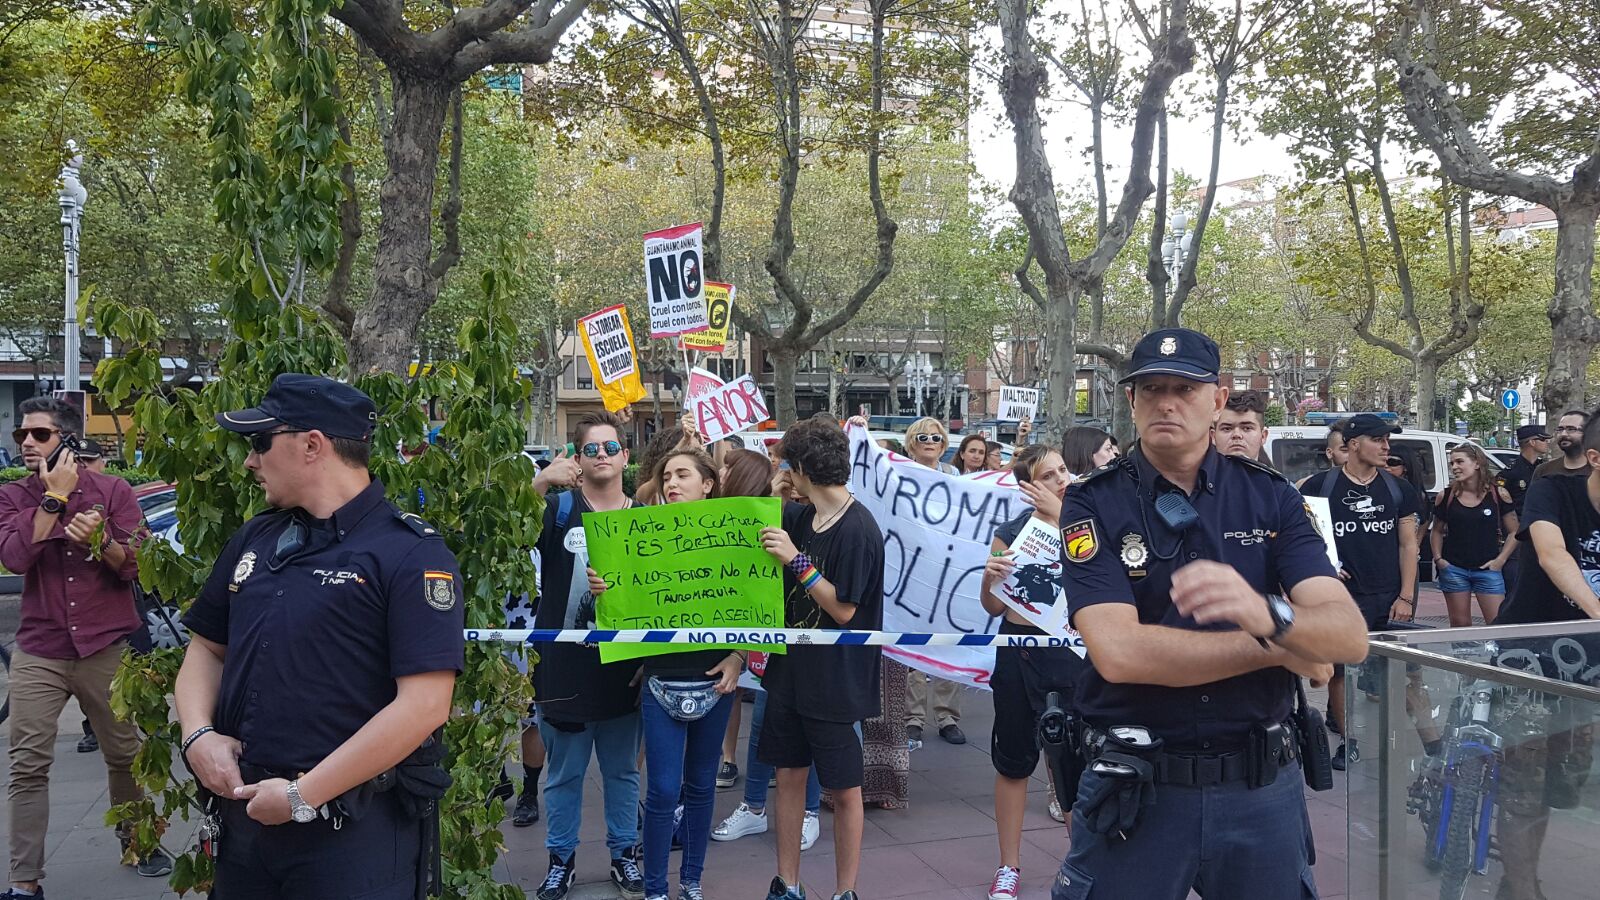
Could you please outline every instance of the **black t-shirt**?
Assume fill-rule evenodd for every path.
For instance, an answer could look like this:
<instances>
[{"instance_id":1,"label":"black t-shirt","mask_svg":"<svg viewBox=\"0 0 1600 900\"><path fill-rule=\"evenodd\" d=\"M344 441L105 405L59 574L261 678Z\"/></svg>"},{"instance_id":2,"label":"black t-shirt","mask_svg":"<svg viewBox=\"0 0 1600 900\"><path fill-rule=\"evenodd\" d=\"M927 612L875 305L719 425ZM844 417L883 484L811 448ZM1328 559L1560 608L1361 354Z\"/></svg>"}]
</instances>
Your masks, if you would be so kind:
<instances>
[{"instance_id":1,"label":"black t-shirt","mask_svg":"<svg viewBox=\"0 0 1600 900\"><path fill-rule=\"evenodd\" d=\"M839 624L815 603L786 567L784 573L787 625L794 628L869 630L881 630L883 615L884 538L869 510L853 500L834 525L818 535L812 531L815 507L786 502L781 523L797 548L808 556L825 579L834 586L840 602L856 605L856 612L846 627ZM818 720L849 723L880 715L880 646L803 646L790 644L786 653L770 656L762 684L770 694L787 696L801 715Z\"/></svg>"},{"instance_id":2,"label":"black t-shirt","mask_svg":"<svg viewBox=\"0 0 1600 900\"><path fill-rule=\"evenodd\" d=\"M646 657L640 660L645 676L653 676L666 681L701 681L712 680L713 676L707 675L708 671L728 657L732 651L717 649L713 650L696 650Z\"/></svg>"},{"instance_id":3,"label":"black t-shirt","mask_svg":"<svg viewBox=\"0 0 1600 900\"><path fill-rule=\"evenodd\" d=\"M1579 474L1537 478L1529 487L1524 499L1524 512L1518 536L1529 548L1519 572L1513 596L1501 608L1495 624L1523 624L1587 619L1587 615L1555 586L1539 562L1537 550L1529 536L1529 527L1536 522L1549 522L1561 528L1567 551L1578 564L1591 586L1600 587L1600 517L1587 495L1587 476Z\"/></svg>"},{"instance_id":4,"label":"black t-shirt","mask_svg":"<svg viewBox=\"0 0 1600 900\"><path fill-rule=\"evenodd\" d=\"M535 645L540 657L534 673L535 697L544 715L552 721L579 723L606 721L637 709L638 687L629 685L640 666L638 659L602 665L597 644L540 643ZM559 494L548 499L538 544L540 587L534 627L541 629L592 629L596 627L595 599L586 586L588 558L582 516L592 510L580 491L573 489L571 507L564 527L556 527L561 503Z\"/></svg>"},{"instance_id":5,"label":"black t-shirt","mask_svg":"<svg viewBox=\"0 0 1600 900\"><path fill-rule=\"evenodd\" d=\"M1329 498L1336 545L1342 566L1350 575L1347 586L1352 596L1394 598L1400 594L1399 541L1397 521L1407 516L1421 516L1424 503L1411 483L1380 471L1368 485L1356 485L1341 469L1315 473L1300 488L1302 495ZM1325 489L1324 484L1329 477L1335 478L1331 490ZM1399 499L1398 510L1395 503L1396 493Z\"/></svg>"},{"instance_id":6,"label":"black t-shirt","mask_svg":"<svg viewBox=\"0 0 1600 900\"><path fill-rule=\"evenodd\" d=\"M1503 527L1503 500L1491 491L1474 506L1463 505L1457 495L1447 492L1448 502L1438 510L1440 518L1448 530L1441 546L1442 557L1453 566L1469 569L1481 569L1499 554L1504 541Z\"/></svg>"}]
</instances>

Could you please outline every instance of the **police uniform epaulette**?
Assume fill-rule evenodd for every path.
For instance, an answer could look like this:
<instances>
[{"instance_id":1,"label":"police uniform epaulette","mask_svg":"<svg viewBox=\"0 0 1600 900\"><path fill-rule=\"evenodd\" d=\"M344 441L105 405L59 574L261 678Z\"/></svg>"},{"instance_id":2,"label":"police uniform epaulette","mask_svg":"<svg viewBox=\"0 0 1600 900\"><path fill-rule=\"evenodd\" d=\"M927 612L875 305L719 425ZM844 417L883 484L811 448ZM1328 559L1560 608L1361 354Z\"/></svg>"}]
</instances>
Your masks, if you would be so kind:
<instances>
[{"instance_id":1,"label":"police uniform epaulette","mask_svg":"<svg viewBox=\"0 0 1600 900\"><path fill-rule=\"evenodd\" d=\"M416 514L395 509L395 513L397 518L420 536L425 537L433 537L438 535L437 529Z\"/></svg>"},{"instance_id":2,"label":"police uniform epaulette","mask_svg":"<svg viewBox=\"0 0 1600 900\"><path fill-rule=\"evenodd\" d=\"M1119 463L1122 458L1121 456L1093 470L1076 481L1075 484L1084 484L1103 477L1108 474L1117 471L1120 467Z\"/></svg>"},{"instance_id":3,"label":"police uniform epaulette","mask_svg":"<svg viewBox=\"0 0 1600 900\"><path fill-rule=\"evenodd\" d=\"M1254 459L1241 456L1225 455L1224 458L1268 474L1287 483L1293 483L1288 476L1271 466Z\"/></svg>"}]
</instances>

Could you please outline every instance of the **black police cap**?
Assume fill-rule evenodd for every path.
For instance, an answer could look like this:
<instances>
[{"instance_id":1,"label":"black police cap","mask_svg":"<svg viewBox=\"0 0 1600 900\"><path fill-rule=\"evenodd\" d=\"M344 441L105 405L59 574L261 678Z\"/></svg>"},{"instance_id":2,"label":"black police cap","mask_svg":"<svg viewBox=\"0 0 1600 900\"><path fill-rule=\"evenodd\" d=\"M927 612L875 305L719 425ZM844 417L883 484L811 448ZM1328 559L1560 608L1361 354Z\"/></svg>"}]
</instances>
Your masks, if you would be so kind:
<instances>
[{"instance_id":1,"label":"black police cap","mask_svg":"<svg viewBox=\"0 0 1600 900\"><path fill-rule=\"evenodd\" d=\"M323 377L297 373L284 373L276 378L259 405L248 409L216 414L216 421L227 430L243 434L257 433L281 426L319 431L329 436L364 441L370 439L377 420L375 404L365 393L351 386Z\"/></svg>"},{"instance_id":2,"label":"black police cap","mask_svg":"<svg viewBox=\"0 0 1600 900\"><path fill-rule=\"evenodd\" d=\"M1343 431L1347 440L1358 437L1379 437L1403 433L1403 428L1379 416L1368 413L1362 413L1352 417L1343 423Z\"/></svg>"},{"instance_id":3,"label":"black police cap","mask_svg":"<svg viewBox=\"0 0 1600 900\"><path fill-rule=\"evenodd\" d=\"M1519 442L1534 439L1548 440L1550 436L1546 425L1525 425L1518 428L1516 432L1516 438Z\"/></svg>"},{"instance_id":4,"label":"black police cap","mask_svg":"<svg viewBox=\"0 0 1600 900\"><path fill-rule=\"evenodd\" d=\"M1126 384L1141 376L1162 374L1173 375L1200 382L1215 383L1219 380L1220 359L1217 344L1204 334L1184 328L1159 329L1146 334L1136 345L1130 357L1131 372L1118 383Z\"/></svg>"}]
</instances>

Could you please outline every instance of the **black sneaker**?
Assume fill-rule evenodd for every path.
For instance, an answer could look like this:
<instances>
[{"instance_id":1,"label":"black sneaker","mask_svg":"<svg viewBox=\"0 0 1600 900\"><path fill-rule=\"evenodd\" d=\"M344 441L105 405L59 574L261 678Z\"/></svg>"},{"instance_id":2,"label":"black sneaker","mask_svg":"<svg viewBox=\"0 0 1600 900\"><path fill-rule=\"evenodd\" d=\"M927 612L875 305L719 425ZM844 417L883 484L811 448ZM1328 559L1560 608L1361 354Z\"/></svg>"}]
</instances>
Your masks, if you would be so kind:
<instances>
[{"instance_id":1,"label":"black sneaker","mask_svg":"<svg viewBox=\"0 0 1600 900\"><path fill-rule=\"evenodd\" d=\"M504 802L509 802L516 794L515 786L507 775L502 771L500 780L485 799L485 809L491 807L494 800L498 799Z\"/></svg>"},{"instance_id":2,"label":"black sneaker","mask_svg":"<svg viewBox=\"0 0 1600 900\"><path fill-rule=\"evenodd\" d=\"M100 748L97 736L90 731L81 738L76 747L77 753L88 753L97 752Z\"/></svg>"},{"instance_id":3,"label":"black sneaker","mask_svg":"<svg viewBox=\"0 0 1600 900\"><path fill-rule=\"evenodd\" d=\"M573 886L575 875L575 852L564 860L553 852L550 856L549 870L536 895L536 900L563 900Z\"/></svg>"},{"instance_id":4,"label":"black sneaker","mask_svg":"<svg viewBox=\"0 0 1600 900\"><path fill-rule=\"evenodd\" d=\"M941 738L948 743L955 745L962 745L968 742L964 733L957 724L951 723L940 728L939 733ZM851 894L850 900L853 900L853 892L845 892Z\"/></svg>"},{"instance_id":5,"label":"black sneaker","mask_svg":"<svg viewBox=\"0 0 1600 900\"><path fill-rule=\"evenodd\" d=\"M44 892L41 884L39 885L32 894L25 893L13 887L9 887L4 893L0 893L0 900L44 900Z\"/></svg>"},{"instance_id":6,"label":"black sneaker","mask_svg":"<svg viewBox=\"0 0 1600 900\"><path fill-rule=\"evenodd\" d=\"M628 900L644 900L644 888L642 874L637 864L637 849L631 848L622 855L611 860L610 877L622 897Z\"/></svg>"},{"instance_id":7,"label":"black sneaker","mask_svg":"<svg viewBox=\"0 0 1600 900\"><path fill-rule=\"evenodd\" d=\"M767 900L804 900L805 896L803 886L788 886L780 876L775 876L770 885Z\"/></svg>"},{"instance_id":8,"label":"black sneaker","mask_svg":"<svg viewBox=\"0 0 1600 900\"><path fill-rule=\"evenodd\" d=\"M738 782L739 770L735 763L723 761L719 769L716 779L716 785L718 789L730 789Z\"/></svg>"},{"instance_id":9,"label":"black sneaker","mask_svg":"<svg viewBox=\"0 0 1600 900\"><path fill-rule=\"evenodd\" d=\"M906 737L908 741L920 743L923 739L923 728L919 725L907 725L905 729Z\"/></svg>"},{"instance_id":10,"label":"black sneaker","mask_svg":"<svg viewBox=\"0 0 1600 900\"><path fill-rule=\"evenodd\" d=\"M1331 769L1338 771L1345 771L1347 767L1347 762L1346 745L1342 742L1331 759Z\"/></svg>"},{"instance_id":11,"label":"black sneaker","mask_svg":"<svg viewBox=\"0 0 1600 900\"><path fill-rule=\"evenodd\" d=\"M834 895L832 900L859 900L856 892L852 889Z\"/></svg>"},{"instance_id":12,"label":"black sneaker","mask_svg":"<svg viewBox=\"0 0 1600 900\"><path fill-rule=\"evenodd\" d=\"M153 878L164 877L172 873L174 865L172 859L159 846L150 854L140 859L135 866L135 871L139 876Z\"/></svg>"},{"instance_id":13,"label":"black sneaker","mask_svg":"<svg viewBox=\"0 0 1600 900\"><path fill-rule=\"evenodd\" d=\"M540 815L537 793L523 792L518 798L513 813L512 822L515 827L527 827L539 821Z\"/></svg>"}]
</instances>

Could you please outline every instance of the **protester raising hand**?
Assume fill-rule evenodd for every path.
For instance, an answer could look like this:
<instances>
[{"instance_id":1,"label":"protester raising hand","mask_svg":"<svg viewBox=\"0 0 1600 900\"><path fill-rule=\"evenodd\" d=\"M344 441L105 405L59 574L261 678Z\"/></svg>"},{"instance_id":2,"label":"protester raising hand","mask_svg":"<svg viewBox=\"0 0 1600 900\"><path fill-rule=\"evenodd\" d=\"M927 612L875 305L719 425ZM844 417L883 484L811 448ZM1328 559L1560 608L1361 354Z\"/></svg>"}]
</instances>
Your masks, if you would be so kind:
<instances>
[{"instance_id":1,"label":"protester raising hand","mask_svg":"<svg viewBox=\"0 0 1600 900\"><path fill-rule=\"evenodd\" d=\"M571 488L577 486L581 479L581 471L577 459L568 455L567 447L563 447L556 454L548 466L539 472L534 481L534 489L542 495L546 494L551 487L560 487Z\"/></svg>"}]
</instances>

